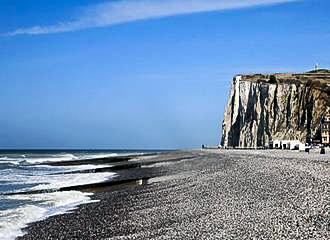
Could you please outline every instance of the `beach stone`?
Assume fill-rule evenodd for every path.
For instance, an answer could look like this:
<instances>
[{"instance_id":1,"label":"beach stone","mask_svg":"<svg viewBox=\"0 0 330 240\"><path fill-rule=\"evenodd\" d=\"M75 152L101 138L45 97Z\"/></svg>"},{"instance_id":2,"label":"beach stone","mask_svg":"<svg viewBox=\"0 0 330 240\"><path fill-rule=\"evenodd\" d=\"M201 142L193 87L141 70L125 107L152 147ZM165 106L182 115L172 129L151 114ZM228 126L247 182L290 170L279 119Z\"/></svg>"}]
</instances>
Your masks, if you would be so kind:
<instances>
[{"instance_id":1,"label":"beach stone","mask_svg":"<svg viewBox=\"0 0 330 240\"><path fill-rule=\"evenodd\" d=\"M158 157L159 162L150 164L152 160L145 160L141 159L142 169L149 170L142 173L160 177L148 184L111 191L97 193L92 197L101 201L83 205L72 213L55 216L31 225L25 230L29 233L17 239L284 239L330 239L330 179L329 156L320 154L312 151L309 155L303 153L274 150L265 151L229 150L207 150L203 151L172 152Z\"/></svg>"}]
</instances>

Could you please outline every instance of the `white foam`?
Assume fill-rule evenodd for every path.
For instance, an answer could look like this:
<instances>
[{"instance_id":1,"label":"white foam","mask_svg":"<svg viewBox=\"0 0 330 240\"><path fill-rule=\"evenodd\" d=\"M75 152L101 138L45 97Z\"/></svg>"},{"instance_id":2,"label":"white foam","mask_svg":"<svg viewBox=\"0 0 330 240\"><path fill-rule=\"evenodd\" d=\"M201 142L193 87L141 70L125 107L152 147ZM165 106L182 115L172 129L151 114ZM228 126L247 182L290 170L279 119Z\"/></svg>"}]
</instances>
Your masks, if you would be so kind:
<instances>
[{"instance_id":1,"label":"white foam","mask_svg":"<svg viewBox=\"0 0 330 240\"><path fill-rule=\"evenodd\" d=\"M98 158L103 158L121 156L128 156L133 154L136 155L144 155L144 153L141 153L138 152L134 153L120 153L122 154L114 153L98 153L92 154L88 153L76 156L76 155L68 153L64 154L46 155L43 157L31 157L24 155L20 155L19 157L15 158L6 156L0 158L0 164L3 163L9 163L18 165L19 164L23 162L25 162L31 164L40 164L52 162L62 162L76 160L86 160Z\"/></svg>"},{"instance_id":2,"label":"white foam","mask_svg":"<svg viewBox=\"0 0 330 240\"><path fill-rule=\"evenodd\" d=\"M40 158L24 158L25 161L31 164L37 164L51 162L58 162L76 160L86 160L90 159L101 158L114 157L120 155L116 153L108 153L90 154L86 153L88 154L84 154L78 157L78 156L71 154L58 154L53 156Z\"/></svg>"},{"instance_id":3,"label":"white foam","mask_svg":"<svg viewBox=\"0 0 330 240\"><path fill-rule=\"evenodd\" d=\"M56 190L65 187L90 184L106 181L116 174L109 172L98 173L88 172L90 173L63 174L71 171L82 170L91 170L99 168L109 167L112 165L93 165L93 164L74 166L48 166L46 162L63 161L68 161L78 159L87 159L117 156L118 154L113 153L111 154L77 154L76 156L72 154L38 155L33 155L1 156L0 160L0 164L13 164L18 165L23 163L23 167L7 168L1 170L0 181L9 183L1 183L6 185L25 184L33 184L33 187L27 187L23 189L16 190L16 192L35 190L40 190L49 189ZM25 227L29 223L41 220L53 215L61 214L74 209L77 205L90 202L89 194L74 191L68 192L58 192L39 194L28 195L0 196L1 199L15 200L29 200L28 204L14 209L9 209L4 211L0 211L0 240L6 240L13 239L24 234L21 229ZM39 165L29 166L29 163ZM50 176L49 173L56 173Z\"/></svg>"},{"instance_id":4,"label":"white foam","mask_svg":"<svg viewBox=\"0 0 330 240\"><path fill-rule=\"evenodd\" d=\"M114 157L119 155L116 153L111 153L107 154L101 153L99 154L87 154L80 158L83 159L88 159L101 158Z\"/></svg>"},{"instance_id":5,"label":"white foam","mask_svg":"<svg viewBox=\"0 0 330 240\"><path fill-rule=\"evenodd\" d=\"M127 153L118 153L102 154L103 153L97 154L87 154L80 158L82 159L86 159L103 158L111 157L122 156L128 156L135 155L139 156L141 155L145 155L145 153L139 152L131 152Z\"/></svg>"},{"instance_id":6,"label":"white foam","mask_svg":"<svg viewBox=\"0 0 330 240\"><path fill-rule=\"evenodd\" d=\"M65 170L63 171L60 172L67 172L83 170L90 170L104 168L113 166L111 165L99 165L85 164L87 165L83 165L67 166L58 166L42 165L38 165L30 166L28 167L39 168L53 169ZM68 169L66 170L63 169Z\"/></svg>"},{"instance_id":7,"label":"white foam","mask_svg":"<svg viewBox=\"0 0 330 240\"><path fill-rule=\"evenodd\" d=\"M89 193L84 193L76 191L68 191L64 192L58 192L41 194L29 195L21 195L6 197L7 199L28 200L42 202L37 204L26 205L15 209L0 211L0 240L10 240L14 239L18 236L21 236L25 234L22 230L22 228L26 227L29 223L42 220L50 216L58 215L63 214L74 209L79 205L91 202L95 202L88 197L93 194Z\"/></svg>"},{"instance_id":8,"label":"white foam","mask_svg":"<svg viewBox=\"0 0 330 240\"><path fill-rule=\"evenodd\" d=\"M22 183L27 184L38 184L37 186L25 189L23 189L24 191L33 190L53 189L56 190L65 187L90 184L106 181L107 180L116 174L112 172L106 172L102 173L92 173L70 174L43 175L21 175L17 174L17 175L10 174L1 176L0 181L8 181L12 184Z\"/></svg>"},{"instance_id":9,"label":"white foam","mask_svg":"<svg viewBox=\"0 0 330 240\"><path fill-rule=\"evenodd\" d=\"M112 173L107 172L103 173L94 173L72 174L68 174L50 175L46 176L45 184L40 184L34 187L30 188L32 190L55 189L60 189L60 188L73 186L91 184L105 181L109 179L111 177L115 175L115 173ZM42 179L37 179L37 182L43 182ZM36 179L32 179L33 182ZM41 176L41 177L45 177L45 176Z\"/></svg>"},{"instance_id":10,"label":"white foam","mask_svg":"<svg viewBox=\"0 0 330 240\"><path fill-rule=\"evenodd\" d=\"M16 209L12 209L5 211L0 211L0 239L5 240L9 240L14 239L18 236L22 236L23 234L21 228L24 228L29 223L35 221L41 220L44 215L46 210L40 207L35 206L31 205L27 205Z\"/></svg>"},{"instance_id":11,"label":"white foam","mask_svg":"<svg viewBox=\"0 0 330 240\"><path fill-rule=\"evenodd\" d=\"M55 155L51 155L43 157L36 157L38 158L32 157L27 157L24 155L19 156L21 157L14 157L16 158L6 156L0 158L0 163L7 163L18 164L22 162L26 162L32 164L42 163L51 162L64 161L68 161L78 159L78 157L72 154L57 154Z\"/></svg>"},{"instance_id":12,"label":"white foam","mask_svg":"<svg viewBox=\"0 0 330 240\"><path fill-rule=\"evenodd\" d=\"M19 159L5 157L1 157L3 158L0 158L0 164L12 164L17 165L23 161L25 160Z\"/></svg>"},{"instance_id":13,"label":"white foam","mask_svg":"<svg viewBox=\"0 0 330 240\"><path fill-rule=\"evenodd\" d=\"M60 154L49 157L39 158L24 158L25 161L32 164L43 163L52 162L65 161L69 161L78 159L78 157L72 154Z\"/></svg>"}]
</instances>

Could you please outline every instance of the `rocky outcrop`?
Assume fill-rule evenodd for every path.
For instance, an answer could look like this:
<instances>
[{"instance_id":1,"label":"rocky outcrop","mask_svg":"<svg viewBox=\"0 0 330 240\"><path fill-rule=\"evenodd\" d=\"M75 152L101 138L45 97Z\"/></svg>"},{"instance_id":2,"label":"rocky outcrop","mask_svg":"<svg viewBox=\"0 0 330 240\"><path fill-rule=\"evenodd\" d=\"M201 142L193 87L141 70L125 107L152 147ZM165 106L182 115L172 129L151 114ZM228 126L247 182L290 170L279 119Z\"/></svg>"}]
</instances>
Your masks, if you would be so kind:
<instances>
[{"instance_id":1,"label":"rocky outcrop","mask_svg":"<svg viewBox=\"0 0 330 240\"><path fill-rule=\"evenodd\" d=\"M224 117L221 144L224 147L259 147L268 146L271 140L299 140L305 143L320 138L320 123L321 119L330 108L329 100L330 92L330 72L323 70L301 74L249 75L239 75L234 78L233 81L227 108Z\"/></svg>"}]
</instances>

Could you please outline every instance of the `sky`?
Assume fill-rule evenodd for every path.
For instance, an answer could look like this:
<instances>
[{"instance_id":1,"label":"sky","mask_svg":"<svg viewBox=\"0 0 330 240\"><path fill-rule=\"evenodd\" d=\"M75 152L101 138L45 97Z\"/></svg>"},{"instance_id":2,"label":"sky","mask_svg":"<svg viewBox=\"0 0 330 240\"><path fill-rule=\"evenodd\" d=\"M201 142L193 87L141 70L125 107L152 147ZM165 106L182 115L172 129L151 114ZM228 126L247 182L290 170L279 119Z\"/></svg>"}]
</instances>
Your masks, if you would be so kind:
<instances>
[{"instance_id":1,"label":"sky","mask_svg":"<svg viewBox=\"0 0 330 240\"><path fill-rule=\"evenodd\" d=\"M221 124L228 97L232 79L236 74L247 73L300 72L311 70L317 62L324 68L330 68L330 2L326 0L171 0L118 0L114 1L96 0L62 0L0 0L0 148L56 148L161 149L195 148L202 144L216 145L220 142Z\"/></svg>"}]
</instances>

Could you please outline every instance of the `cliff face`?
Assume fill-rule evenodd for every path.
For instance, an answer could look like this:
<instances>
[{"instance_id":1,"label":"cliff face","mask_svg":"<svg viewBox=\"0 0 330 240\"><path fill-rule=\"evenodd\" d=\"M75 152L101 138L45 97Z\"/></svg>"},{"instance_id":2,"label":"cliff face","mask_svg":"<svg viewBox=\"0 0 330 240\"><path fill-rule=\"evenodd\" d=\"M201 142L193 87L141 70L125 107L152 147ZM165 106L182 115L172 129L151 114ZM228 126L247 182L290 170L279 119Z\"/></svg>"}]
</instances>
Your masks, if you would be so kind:
<instances>
[{"instance_id":1,"label":"cliff face","mask_svg":"<svg viewBox=\"0 0 330 240\"><path fill-rule=\"evenodd\" d=\"M330 109L329 98L329 86L330 74L313 73L299 74L253 75L246 75L236 76L233 81L227 108L224 117L222 133L221 145L225 147L260 147L267 146L271 140L299 140L302 142L308 142L313 138L319 138L320 134L320 122L325 113Z\"/></svg>"}]
</instances>

